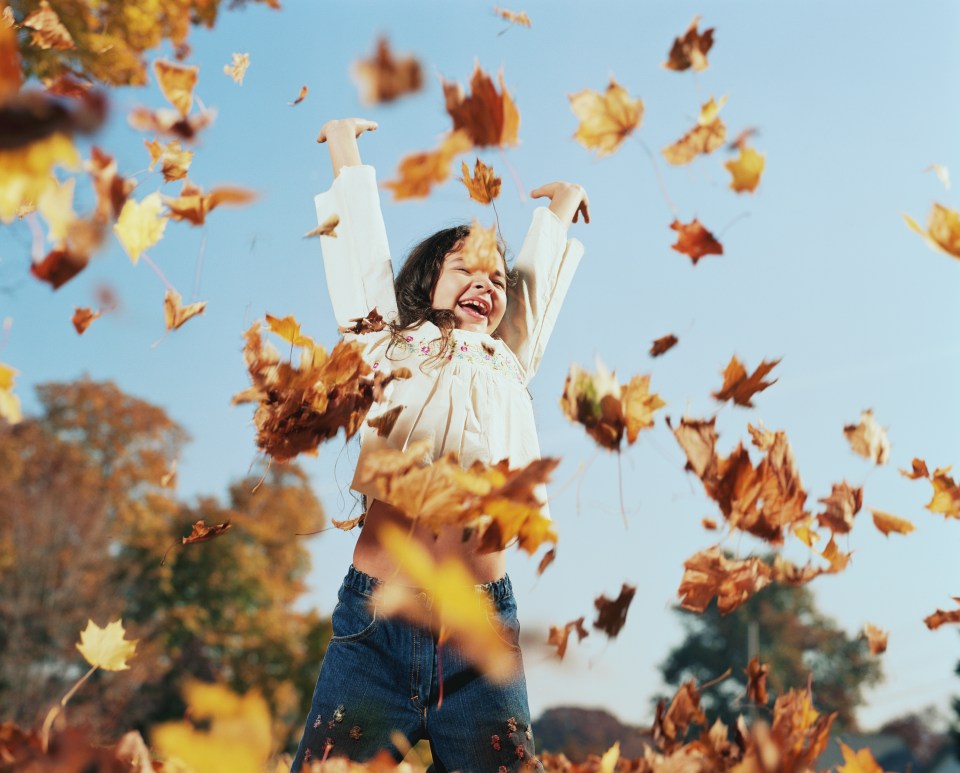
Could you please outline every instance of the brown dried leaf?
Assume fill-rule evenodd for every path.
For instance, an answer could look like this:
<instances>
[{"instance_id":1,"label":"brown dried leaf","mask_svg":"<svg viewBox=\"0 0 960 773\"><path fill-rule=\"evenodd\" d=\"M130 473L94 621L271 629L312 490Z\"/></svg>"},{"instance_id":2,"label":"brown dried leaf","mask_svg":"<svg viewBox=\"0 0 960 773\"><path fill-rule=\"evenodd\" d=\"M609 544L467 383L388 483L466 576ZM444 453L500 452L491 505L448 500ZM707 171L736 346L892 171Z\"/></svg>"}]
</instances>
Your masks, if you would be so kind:
<instances>
[{"instance_id":1,"label":"brown dried leaf","mask_svg":"<svg viewBox=\"0 0 960 773\"><path fill-rule=\"evenodd\" d=\"M664 711L665 701L661 699L657 706L652 731L653 738L658 747L669 754L675 751L682 745L690 725L694 724L706 726L706 717L700 706L700 694L693 679L681 685L671 701L669 708Z\"/></svg>"},{"instance_id":2,"label":"brown dried leaf","mask_svg":"<svg viewBox=\"0 0 960 773\"><path fill-rule=\"evenodd\" d=\"M670 349L678 343L678 339L674 334L669 334L653 341L649 354L654 357L661 355Z\"/></svg>"},{"instance_id":3,"label":"brown dried leaf","mask_svg":"<svg viewBox=\"0 0 960 773\"><path fill-rule=\"evenodd\" d=\"M321 224L312 230L304 234L304 238L309 238L317 236L326 236L332 238L337 238L336 229L340 222L340 218L338 214L332 214Z\"/></svg>"},{"instance_id":4,"label":"brown dried leaf","mask_svg":"<svg viewBox=\"0 0 960 773\"><path fill-rule=\"evenodd\" d=\"M703 257L710 254L723 255L723 246L703 224L696 218L688 224L683 224L678 220L674 220L669 227L678 232L677 242L670 247L675 250L690 257L694 265Z\"/></svg>"},{"instance_id":5,"label":"brown dried leaf","mask_svg":"<svg viewBox=\"0 0 960 773\"><path fill-rule=\"evenodd\" d=\"M663 68L679 71L683 71L691 68L695 71L702 71L708 68L707 54L713 44L713 28L706 29L702 34L697 29L700 19L699 14L692 21L684 35L676 38L669 53L668 60L664 63Z\"/></svg>"},{"instance_id":6,"label":"brown dried leaf","mask_svg":"<svg viewBox=\"0 0 960 773\"><path fill-rule=\"evenodd\" d=\"M547 645L557 647L557 655L561 660L564 658L571 632L575 632L580 642L590 633L584 626L585 617L581 616L580 618L569 622L562 626L550 626Z\"/></svg>"},{"instance_id":7,"label":"brown dried leaf","mask_svg":"<svg viewBox=\"0 0 960 773\"><path fill-rule=\"evenodd\" d=\"M379 437L388 437L392 430L399 416L403 409L403 406L396 406L373 418L368 418L367 423L369 426L376 429Z\"/></svg>"},{"instance_id":8,"label":"brown dried leaf","mask_svg":"<svg viewBox=\"0 0 960 773\"><path fill-rule=\"evenodd\" d=\"M926 506L931 512L940 513L946 517L955 518L960 518L960 489L948 474L952 467L948 467L934 470L931 480L934 491L932 499Z\"/></svg>"},{"instance_id":9,"label":"brown dried leaf","mask_svg":"<svg viewBox=\"0 0 960 773\"><path fill-rule=\"evenodd\" d=\"M556 560L556 549L551 547L543 556L538 564L537 573L538 576L542 576L543 572Z\"/></svg>"},{"instance_id":10,"label":"brown dried leaf","mask_svg":"<svg viewBox=\"0 0 960 773\"><path fill-rule=\"evenodd\" d=\"M938 609L932 614L924 618L924 622L930 630L934 630L947 623L960 623L960 608L952 610L946 611ZM954 601L960 604L960 597L953 597Z\"/></svg>"},{"instance_id":11,"label":"brown dried leaf","mask_svg":"<svg viewBox=\"0 0 960 773\"><path fill-rule=\"evenodd\" d=\"M31 30L31 43L41 49L50 49L65 50L74 48L75 44L73 38L56 13L46 0L41 0L39 9L32 12L23 20L22 26Z\"/></svg>"},{"instance_id":12,"label":"brown dried leaf","mask_svg":"<svg viewBox=\"0 0 960 773\"><path fill-rule=\"evenodd\" d=\"M769 671L769 664L761 664L759 660L759 656L755 655L749 662L747 667L744 671L748 679L746 691L747 701L756 705L762 706L766 706L769 700L766 687L766 681Z\"/></svg>"},{"instance_id":13,"label":"brown dried leaf","mask_svg":"<svg viewBox=\"0 0 960 773\"><path fill-rule=\"evenodd\" d=\"M874 524L878 530L886 536L893 532L905 535L915 530L914 524L907 520L882 511L876 510L871 508L870 511L872 515Z\"/></svg>"},{"instance_id":14,"label":"brown dried leaf","mask_svg":"<svg viewBox=\"0 0 960 773\"><path fill-rule=\"evenodd\" d=\"M183 545L207 541L215 538L221 535L231 528L231 523L227 522L209 526L206 525L204 520L198 520L193 526L190 535L181 538Z\"/></svg>"},{"instance_id":15,"label":"brown dried leaf","mask_svg":"<svg viewBox=\"0 0 960 773\"><path fill-rule=\"evenodd\" d=\"M846 425L843 431L854 452L872 461L877 465L885 464L888 460L890 452L890 444L885 429L879 426L875 420L871 408L861 412L860 422L856 425Z\"/></svg>"},{"instance_id":16,"label":"brown dried leaf","mask_svg":"<svg viewBox=\"0 0 960 773\"><path fill-rule=\"evenodd\" d=\"M138 131L158 133L177 137L186 141L194 140L199 133L213 122L216 116L216 111L209 109L203 112L190 116L183 116L177 111L164 108L155 110L139 107L130 111L128 115L128 123Z\"/></svg>"},{"instance_id":17,"label":"brown dried leaf","mask_svg":"<svg viewBox=\"0 0 960 773\"><path fill-rule=\"evenodd\" d=\"M161 197L169 210L169 217L177 221L187 221L195 225L202 225L208 213L221 204L236 205L248 204L256 198L256 194L250 190L236 187L223 186L214 188L208 194L185 178L180 195L176 198L165 196Z\"/></svg>"},{"instance_id":18,"label":"brown dried leaf","mask_svg":"<svg viewBox=\"0 0 960 773\"><path fill-rule=\"evenodd\" d=\"M463 129L474 146L480 147L491 146L505 147L518 144L519 114L515 104L504 84L502 70L498 76L501 91L498 93L489 75L482 71L477 63L471 78L471 96L465 96L463 89L458 83L443 81L443 88L447 111L453 120L453 131Z\"/></svg>"},{"instance_id":19,"label":"brown dried leaf","mask_svg":"<svg viewBox=\"0 0 960 773\"><path fill-rule=\"evenodd\" d=\"M75 312L72 318L72 322L78 334L82 335L93 321L101 316L104 312L102 309L96 312L89 308L75 307Z\"/></svg>"},{"instance_id":20,"label":"brown dried leaf","mask_svg":"<svg viewBox=\"0 0 960 773\"><path fill-rule=\"evenodd\" d=\"M466 161L462 162L462 181L467 189L471 199L483 204L489 204L499 196L502 182L501 178L495 176L493 168L486 165L480 159L476 158L473 176L471 177Z\"/></svg>"},{"instance_id":21,"label":"brown dried leaf","mask_svg":"<svg viewBox=\"0 0 960 773\"><path fill-rule=\"evenodd\" d=\"M136 185L136 180L119 176L117 164L114 158L94 146L91 150L91 157L85 164L86 171L90 174L97 199L96 210L96 218L105 223L118 218L126 202Z\"/></svg>"},{"instance_id":22,"label":"brown dried leaf","mask_svg":"<svg viewBox=\"0 0 960 773\"><path fill-rule=\"evenodd\" d=\"M155 61L153 65L155 75L162 93L184 119L188 116L193 102L193 91L198 79L199 66L188 66L170 62L161 59Z\"/></svg>"},{"instance_id":23,"label":"brown dried leaf","mask_svg":"<svg viewBox=\"0 0 960 773\"><path fill-rule=\"evenodd\" d=\"M168 288L164 297L164 307L166 330L172 330L177 329L191 318L203 312L207 302L199 302L190 304L186 307L182 306L182 300L180 294Z\"/></svg>"},{"instance_id":24,"label":"brown dried leaf","mask_svg":"<svg viewBox=\"0 0 960 773\"><path fill-rule=\"evenodd\" d=\"M726 126L719 117L719 111L724 105L726 98L722 98L718 104L712 98L702 106L697 125L672 145L663 148L662 153L669 164L682 165L692 162L697 155L710 153L722 146L726 140Z\"/></svg>"},{"instance_id":25,"label":"brown dried leaf","mask_svg":"<svg viewBox=\"0 0 960 773\"><path fill-rule=\"evenodd\" d=\"M307 95L309 90L307 85L303 85L300 90L297 97L294 101L288 103L291 107L301 103Z\"/></svg>"},{"instance_id":26,"label":"brown dried leaf","mask_svg":"<svg viewBox=\"0 0 960 773\"><path fill-rule=\"evenodd\" d=\"M366 513L362 513L361 515L353 518L341 520L335 519L331 519L331 522L334 527L340 530L349 531L358 526L362 527L365 521Z\"/></svg>"},{"instance_id":27,"label":"brown dried leaf","mask_svg":"<svg viewBox=\"0 0 960 773\"><path fill-rule=\"evenodd\" d=\"M836 533L848 533L853 527L854 516L861 510L863 487L851 488L845 481L840 484L833 484L831 496L817 500L826 505L825 511L817 515L818 523Z\"/></svg>"},{"instance_id":28,"label":"brown dried leaf","mask_svg":"<svg viewBox=\"0 0 960 773\"><path fill-rule=\"evenodd\" d=\"M724 371L724 380L720 391L711 393L713 397L719 401L733 400L735 404L745 407L754 407L751 399L753 395L764 390L776 382L776 378L770 381L764 381L764 377L779 363L780 359L773 360L769 363L765 360L748 376L744 366L734 355Z\"/></svg>"},{"instance_id":29,"label":"brown dried leaf","mask_svg":"<svg viewBox=\"0 0 960 773\"><path fill-rule=\"evenodd\" d=\"M926 478L931 478L925 461L915 457L912 461L912 471L899 470L900 473L906 477L911 479Z\"/></svg>"},{"instance_id":30,"label":"brown dried leaf","mask_svg":"<svg viewBox=\"0 0 960 773\"><path fill-rule=\"evenodd\" d=\"M869 623L866 623L863 630L863 634L867 641L870 652L874 655L879 655L886 651L888 642L888 633Z\"/></svg>"},{"instance_id":31,"label":"brown dried leaf","mask_svg":"<svg viewBox=\"0 0 960 773\"><path fill-rule=\"evenodd\" d=\"M722 555L716 546L699 552L684 562L685 569L678 591L682 608L699 613L704 611L715 596L720 614L726 614L734 610L754 594L770 583L772 576L771 568L758 558L731 560Z\"/></svg>"},{"instance_id":32,"label":"brown dried leaf","mask_svg":"<svg viewBox=\"0 0 960 773\"><path fill-rule=\"evenodd\" d=\"M528 28L531 28L531 20L526 12L516 12L501 8L495 7L493 12L510 23Z\"/></svg>"},{"instance_id":33,"label":"brown dried leaf","mask_svg":"<svg viewBox=\"0 0 960 773\"><path fill-rule=\"evenodd\" d=\"M623 582L618 598L611 600L602 594L594 600L594 605L598 612L597 619L593 622L593 627L601 631L611 638L615 638L622 629L626 621L627 612L636 592L636 587Z\"/></svg>"},{"instance_id":34,"label":"brown dried leaf","mask_svg":"<svg viewBox=\"0 0 960 773\"><path fill-rule=\"evenodd\" d=\"M383 330L386 325L382 316L375 307L369 313L366 317L356 318L349 320L354 324L344 327L338 327L338 331L342 334L351 333L360 335L372 332L379 332Z\"/></svg>"},{"instance_id":35,"label":"brown dried leaf","mask_svg":"<svg viewBox=\"0 0 960 773\"><path fill-rule=\"evenodd\" d=\"M165 183L186 178L194 153L188 150L183 150L179 140L174 139L165 146L155 140L150 142L145 140L144 143L151 156L151 163L149 169L153 169L157 162L161 162L161 170Z\"/></svg>"},{"instance_id":36,"label":"brown dried leaf","mask_svg":"<svg viewBox=\"0 0 960 773\"><path fill-rule=\"evenodd\" d=\"M423 75L420 63L414 56L394 57L386 38L382 37L377 42L376 51L370 58L357 61L354 66L354 73L360 84L361 90L360 99L366 104L390 102L404 95L419 91L423 85Z\"/></svg>"}]
</instances>

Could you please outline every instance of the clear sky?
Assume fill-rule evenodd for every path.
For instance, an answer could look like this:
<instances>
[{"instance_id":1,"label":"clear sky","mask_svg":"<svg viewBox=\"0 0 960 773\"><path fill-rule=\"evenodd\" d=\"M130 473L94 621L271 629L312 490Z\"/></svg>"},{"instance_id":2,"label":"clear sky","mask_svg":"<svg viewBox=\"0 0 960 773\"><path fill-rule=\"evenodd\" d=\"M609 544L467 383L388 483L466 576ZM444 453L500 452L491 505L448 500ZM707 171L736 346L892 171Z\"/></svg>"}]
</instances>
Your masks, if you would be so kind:
<instances>
[{"instance_id":1,"label":"clear sky","mask_svg":"<svg viewBox=\"0 0 960 773\"><path fill-rule=\"evenodd\" d=\"M249 407L231 408L230 396L247 385L240 334L263 313L296 315L306 331L330 346L337 338L316 241L300 238L315 225L312 198L332 181L326 150L313 139L328 118L359 114L381 123L360 145L365 159L387 180L404 154L433 147L449 127L438 75L466 83L476 60L489 73L501 69L521 114L519 147L480 154L505 180L498 206L505 238L516 251L535 204L520 196L507 162L526 191L555 178L580 182L590 194L592 223L572 227L587 249L540 371L532 385L543 454L563 457L551 490L551 510L561 533L557 561L539 581L534 560L513 551L509 561L527 640L545 637L547 626L592 613L595 595L615 595L625 580L639 588L621 636L608 644L600 633L571 648L562 667L532 643L525 651L532 711L563 704L604 706L628 722L650 723L660 661L683 636L673 607L684 559L714 542L699 521L718 514L695 479L683 472L684 456L662 420L621 457L628 527L619 515L618 462L562 416L557 404L570 363L591 367L597 354L624 379L647 372L672 418L717 416L722 452L747 439L747 421L787 431L813 508L841 480L865 487L865 504L913 520L916 533L884 538L863 510L845 546L856 552L846 572L811 584L819 606L853 635L868 621L891 632L883 685L869 692L860 720L865 726L932 703L947 712L960 650L956 628L928 632L921 619L960 594L960 524L924 510L931 486L896 474L917 455L934 467L960 464L960 261L931 250L903 224L902 212L924 222L934 200L956 209L960 203L925 167L938 163L960 173L960 106L950 85L960 76L959 11L949 0L904 4L855 2L527 2L532 28L508 28L485 2L288 2L281 13L258 7L223 15L214 31L194 30L192 63L201 65L197 95L219 115L200 139L190 177L205 188L229 182L258 190L261 198L251 207L216 210L201 230L174 222L150 255L187 300L208 300L208 312L163 340L162 283L143 262L134 267L114 240L81 276L55 293L27 275L31 234L23 223L0 231L0 318L12 320L0 357L21 372L16 386L28 412L36 408L32 385L89 374L162 406L194 437L178 469L181 495L223 494L229 481L244 474L256 456ZM767 169L755 195L729 191L724 150L680 168L667 167L657 151L689 129L707 98L727 95L723 115L731 134L756 126L755 148L766 155ZM612 76L647 107L641 128L613 156L597 159L571 138L577 124L567 96L584 88L603 90ZM387 34L395 51L419 56L427 73L425 90L389 106L363 107L350 72L353 61L371 53L378 35ZM396 261L419 238L454 220L492 217L453 179L422 202L393 204L384 192L384 214ZM143 137L126 125L125 113L136 104L163 105L157 87L115 92L112 121L96 142L117 157L121 173L138 174L137 199L156 189L173 196L180 186L148 172ZM329 614L356 537L331 530L310 541L314 562L307 602ZM346 514L355 449L336 439L304 463L330 516ZM747 409L718 405L710 396L733 353L753 369L762 359L782 358L775 383ZM724 243L725 255L705 257L697 266L672 249L671 213L645 149L650 149L682 221L698 217ZM696 75L661 69L671 43L699 12L716 33L708 71ZM867 407L890 433L892 461L879 469L851 452L841 431ZM75 306L91 306L99 285L111 285L122 305L78 338L69 321ZM242 88L221 72L234 52L249 52L251 63ZM672 332L679 346L655 361L646 354L653 339ZM729 545L744 554L763 548L746 539ZM91 206L92 193L81 188L77 209ZM311 89L302 104L289 106L304 83Z\"/></svg>"}]
</instances>

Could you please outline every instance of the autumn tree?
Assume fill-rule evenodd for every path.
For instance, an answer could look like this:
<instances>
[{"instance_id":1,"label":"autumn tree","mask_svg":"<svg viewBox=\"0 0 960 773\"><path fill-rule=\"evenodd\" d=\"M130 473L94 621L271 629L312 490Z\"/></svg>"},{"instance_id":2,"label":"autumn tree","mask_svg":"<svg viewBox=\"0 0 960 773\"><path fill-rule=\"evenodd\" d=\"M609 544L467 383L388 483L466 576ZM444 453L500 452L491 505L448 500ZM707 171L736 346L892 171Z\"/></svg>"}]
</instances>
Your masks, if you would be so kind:
<instances>
[{"instance_id":1,"label":"autumn tree","mask_svg":"<svg viewBox=\"0 0 960 773\"><path fill-rule=\"evenodd\" d=\"M238 691L258 687L271 705L281 740L297 732L330 631L326 619L293 609L309 567L309 553L296 532L315 531L325 518L303 472L289 464L235 482L225 504L210 496L191 503L179 501L169 486L172 466L188 437L162 409L125 394L114 385L87 380L39 386L42 415L0 430L0 599L0 718L36 727L45 709L65 692L81 667L73 644L89 617L103 624L122 615L133 637L141 640L130 670L103 680L97 674L71 704L71 721L86 720L105 736L183 714L180 689L184 677L227 682ZM232 528L212 541L180 546L181 540L201 518L209 524L229 522Z\"/></svg>"},{"instance_id":2,"label":"autumn tree","mask_svg":"<svg viewBox=\"0 0 960 773\"><path fill-rule=\"evenodd\" d=\"M701 615L678 609L687 637L670 652L660 667L663 680L673 687L692 677L702 684L712 681L731 668L731 675L703 692L703 705L708 717L718 716L731 727L739 713L750 713L751 705L747 700L747 678L745 671L749 660L751 627L755 625L757 649L761 662L769 665L767 683L770 699L765 707L756 707L759 716L767 716L776 696L791 688L804 687L811 677L817 706L824 712L838 712L835 728L856 729L855 709L863 702L862 689L883 679L879 660L868 653L865 640L850 637L831 619L816 609L812 592L805 587L771 585L727 615L720 615L714 601Z\"/></svg>"}]
</instances>

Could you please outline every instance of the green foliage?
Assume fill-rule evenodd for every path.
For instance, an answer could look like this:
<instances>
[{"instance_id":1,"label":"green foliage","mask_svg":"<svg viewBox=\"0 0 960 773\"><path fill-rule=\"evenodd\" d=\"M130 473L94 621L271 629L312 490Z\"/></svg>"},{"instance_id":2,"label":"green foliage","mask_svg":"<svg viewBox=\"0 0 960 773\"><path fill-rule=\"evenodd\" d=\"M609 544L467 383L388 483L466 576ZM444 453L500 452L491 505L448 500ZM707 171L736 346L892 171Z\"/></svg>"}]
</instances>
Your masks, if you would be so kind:
<instances>
[{"instance_id":1,"label":"green foliage","mask_svg":"<svg viewBox=\"0 0 960 773\"><path fill-rule=\"evenodd\" d=\"M812 593L805 587L774 585L763 590L728 615L720 616L714 603L701 615L679 610L686 632L685 640L670 652L660 667L664 682L675 687L692 677L700 684L710 682L731 667L730 676L704 692L702 702L708 716L718 716L731 727L739 713L749 713L751 707L746 701L748 650L751 623L757 623L760 661L769 665L768 688L771 704L758 709L761 716L768 713L776 696L791 688L804 687L811 678L817 707L825 713L839 711L835 727L848 730L856 728L855 709L863 702L862 689L883 679L879 660L869 654L865 640L850 637L831 619L816 609Z\"/></svg>"}]
</instances>

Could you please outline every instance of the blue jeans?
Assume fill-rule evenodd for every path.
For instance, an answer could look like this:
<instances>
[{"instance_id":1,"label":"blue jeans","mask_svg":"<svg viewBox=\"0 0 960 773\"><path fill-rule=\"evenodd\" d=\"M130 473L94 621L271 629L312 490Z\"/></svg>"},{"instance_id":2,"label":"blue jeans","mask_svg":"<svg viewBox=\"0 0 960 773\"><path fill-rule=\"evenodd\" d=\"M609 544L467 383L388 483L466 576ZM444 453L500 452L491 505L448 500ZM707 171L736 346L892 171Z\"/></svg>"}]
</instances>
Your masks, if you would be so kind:
<instances>
[{"instance_id":1,"label":"blue jeans","mask_svg":"<svg viewBox=\"0 0 960 773\"><path fill-rule=\"evenodd\" d=\"M400 619L382 617L371 603L372 592L382 581L350 567L339 592L332 618L333 635L321 668L305 728L291 771L297 773L304 763L338 755L365 762L385 749L397 762L404 756L394 743L398 733L411 745L428 738L435 772L502 773L525 770L542 772L542 766L536 758L520 650L516 605L509 577L477 587L491 598L517 661L515 676L506 684L495 684L484 677L448 642L438 651L436 636L428 629ZM438 707L439 694L438 657L442 659L443 705ZM430 598L424 593L421 600L429 610Z\"/></svg>"}]
</instances>

